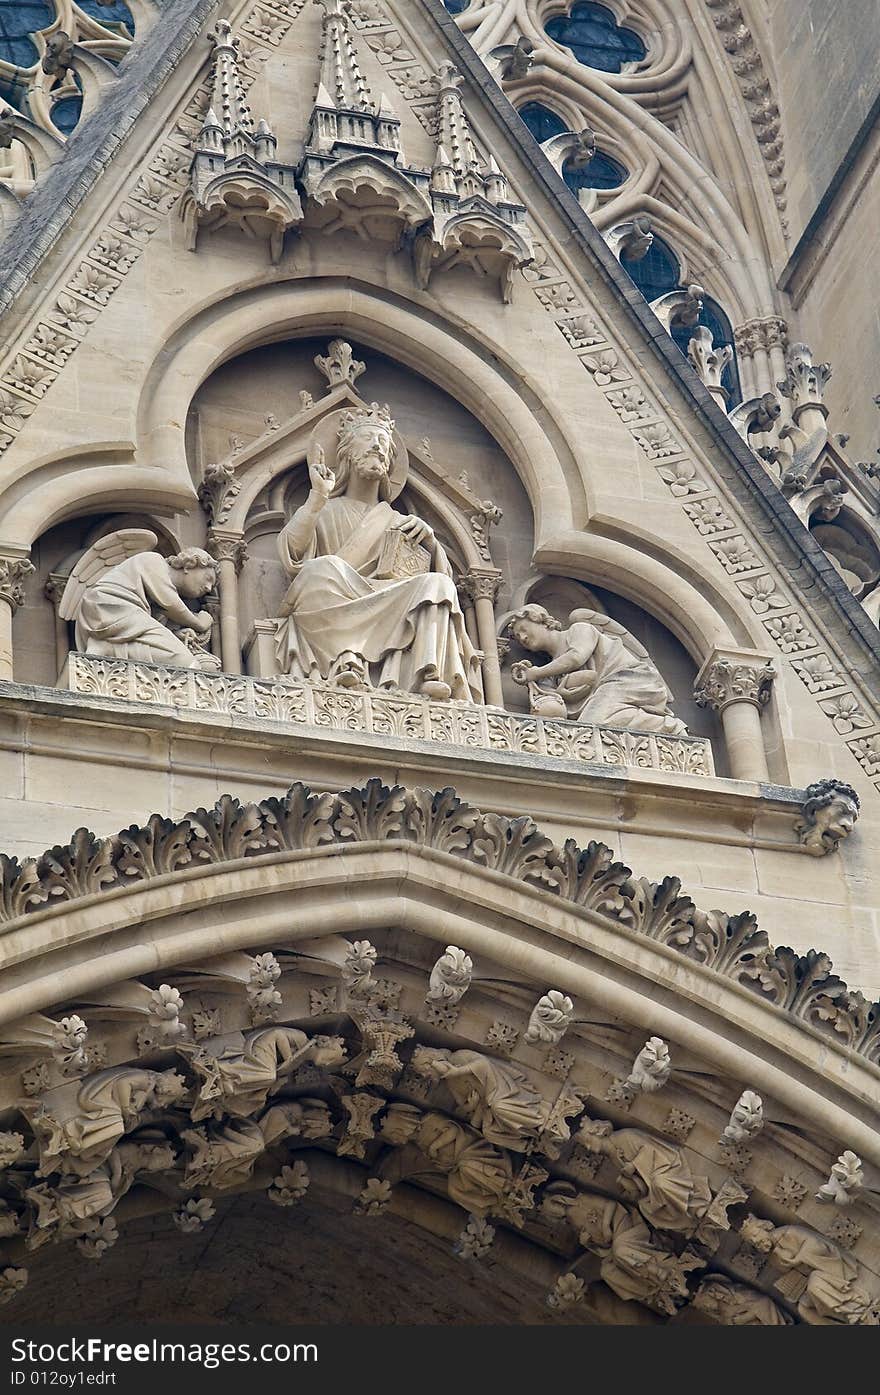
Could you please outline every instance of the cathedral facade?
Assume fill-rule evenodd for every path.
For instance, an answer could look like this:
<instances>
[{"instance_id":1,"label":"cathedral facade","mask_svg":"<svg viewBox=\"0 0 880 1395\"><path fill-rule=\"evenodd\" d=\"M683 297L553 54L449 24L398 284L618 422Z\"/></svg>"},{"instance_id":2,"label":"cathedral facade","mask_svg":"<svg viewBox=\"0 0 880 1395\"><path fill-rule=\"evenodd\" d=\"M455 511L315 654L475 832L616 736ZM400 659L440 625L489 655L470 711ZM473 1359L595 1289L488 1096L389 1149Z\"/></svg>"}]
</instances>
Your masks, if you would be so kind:
<instances>
[{"instance_id":1,"label":"cathedral facade","mask_svg":"<svg viewBox=\"0 0 880 1395\"><path fill-rule=\"evenodd\" d=\"M858 5L732 0L38 0L0 5L0 1292L4 1321L284 1321L482 1325L877 1325L880 1320L880 896L880 499L875 378L880 342L867 255L878 211L875 59Z\"/></svg>"}]
</instances>

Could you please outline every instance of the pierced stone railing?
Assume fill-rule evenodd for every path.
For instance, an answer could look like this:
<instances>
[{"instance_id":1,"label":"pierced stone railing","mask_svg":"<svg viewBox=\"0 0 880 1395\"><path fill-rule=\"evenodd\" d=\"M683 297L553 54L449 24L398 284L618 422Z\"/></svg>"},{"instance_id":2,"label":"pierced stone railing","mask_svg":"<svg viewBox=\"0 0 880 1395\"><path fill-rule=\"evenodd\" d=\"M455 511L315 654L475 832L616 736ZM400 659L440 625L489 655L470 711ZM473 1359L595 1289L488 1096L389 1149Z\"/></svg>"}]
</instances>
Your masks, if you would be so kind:
<instances>
[{"instance_id":1,"label":"pierced stone railing","mask_svg":"<svg viewBox=\"0 0 880 1395\"><path fill-rule=\"evenodd\" d=\"M76 694L292 723L325 731L337 730L501 752L519 753L546 758L708 776L715 774L710 741L692 736L673 737L506 713L496 709L454 702L436 702L414 696L362 692L282 678L261 678L164 667L149 664L91 658L73 652L67 664L67 687Z\"/></svg>"}]
</instances>

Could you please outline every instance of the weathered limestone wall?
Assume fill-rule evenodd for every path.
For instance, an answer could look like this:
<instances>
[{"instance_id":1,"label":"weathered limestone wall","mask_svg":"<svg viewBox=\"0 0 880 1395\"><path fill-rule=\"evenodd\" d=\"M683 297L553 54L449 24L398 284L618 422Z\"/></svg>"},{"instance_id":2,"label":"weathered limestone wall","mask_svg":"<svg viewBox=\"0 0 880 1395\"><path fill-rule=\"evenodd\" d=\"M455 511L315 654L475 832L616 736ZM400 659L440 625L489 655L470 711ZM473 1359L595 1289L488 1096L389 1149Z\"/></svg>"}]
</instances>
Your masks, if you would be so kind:
<instances>
[{"instance_id":1,"label":"weathered limestone wall","mask_svg":"<svg viewBox=\"0 0 880 1395\"><path fill-rule=\"evenodd\" d=\"M776 74L785 130L792 241L796 243L836 173L874 102L880 85L880 52L876 43L877 12L872 0L842 0L828 5L827 0L774 0L767 8Z\"/></svg>"}]
</instances>

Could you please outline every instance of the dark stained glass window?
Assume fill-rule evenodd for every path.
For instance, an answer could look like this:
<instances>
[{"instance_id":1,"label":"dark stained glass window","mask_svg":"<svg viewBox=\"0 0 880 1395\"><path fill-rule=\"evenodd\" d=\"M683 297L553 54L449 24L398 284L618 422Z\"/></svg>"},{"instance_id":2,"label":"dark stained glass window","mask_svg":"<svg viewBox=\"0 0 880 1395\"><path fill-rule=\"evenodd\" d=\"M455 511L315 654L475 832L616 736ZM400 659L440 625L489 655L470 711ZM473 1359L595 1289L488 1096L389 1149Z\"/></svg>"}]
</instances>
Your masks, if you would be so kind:
<instances>
[{"instance_id":1,"label":"dark stained glass window","mask_svg":"<svg viewBox=\"0 0 880 1395\"><path fill-rule=\"evenodd\" d=\"M602 71L619 73L624 63L643 59L646 55L646 48L640 37L632 30L619 26L612 12L602 4L580 2L573 5L568 15L554 17L545 24L545 30L550 38L570 49L580 63Z\"/></svg>"},{"instance_id":2,"label":"dark stained glass window","mask_svg":"<svg viewBox=\"0 0 880 1395\"><path fill-rule=\"evenodd\" d=\"M471 0L443 0L444 5L449 12L453 14L461 14L468 6Z\"/></svg>"},{"instance_id":3,"label":"dark stained glass window","mask_svg":"<svg viewBox=\"0 0 880 1395\"><path fill-rule=\"evenodd\" d=\"M35 33L48 27L56 19L54 6L41 0L0 0L0 58L9 64L24 68L30 68L39 61L39 54L31 36Z\"/></svg>"},{"instance_id":4,"label":"dark stained glass window","mask_svg":"<svg viewBox=\"0 0 880 1395\"><path fill-rule=\"evenodd\" d=\"M679 260L669 246L655 235L651 248L641 261L625 261L621 264L649 302L681 287L681 270ZM708 296L704 296L702 309L698 323L711 330L715 349L726 345L735 348L731 323L721 306ZM722 376L722 383L729 395L728 407L736 406L742 399L742 394L735 352L734 356ZM693 327L673 327L672 338L686 357Z\"/></svg>"},{"instance_id":5,"label":"dark stained glass window","mask_svg":"<svg viewBox=\"0 0 880 1395\"><path fill-rule=\"evenodd\" d=\"M562 171L563 178L571 190L614 188L623 183L627 177L627 170L620 164L600 151L586 164L578 167L571 159L564 163ZM556 136L568 133L569 129L560 116L540 103L532 102L521 108L518 113L536 140L542 143Z\"/></svg>"}]
</instances>

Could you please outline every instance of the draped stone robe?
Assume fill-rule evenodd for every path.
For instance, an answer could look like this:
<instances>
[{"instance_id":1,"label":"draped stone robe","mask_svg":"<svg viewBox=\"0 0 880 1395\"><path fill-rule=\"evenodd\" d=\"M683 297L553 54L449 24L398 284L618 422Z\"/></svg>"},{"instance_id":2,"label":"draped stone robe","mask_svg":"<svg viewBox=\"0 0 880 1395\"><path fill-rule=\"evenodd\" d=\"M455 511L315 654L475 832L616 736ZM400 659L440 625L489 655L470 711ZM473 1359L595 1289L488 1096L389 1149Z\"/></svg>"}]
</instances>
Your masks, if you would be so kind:
<instances>
[{"instance_id":1,"label":"draped stone robe","mask_svg":"<svg viewBox=\"0 0 880 1395\"><path fill-rule=\"evenodd\" d=\"M479 659L467 635L449 563L439 542L432 547L432 572L399 580L375 578L384 538L402 517L384 501L372 506L343 497L329 499L318 516L314 539L302 556L295 553L290 535L302 510L298 511L280 536L281 557L288 572L294 576L281 609L288 622L279 632L279 659L282 669L301 679L328 680L340 655L349 652L360 656L371 668L373 685L417 692L426 673L448 683L454 699L476 703L482 700Z\"/></svg>"}]
</instances>

